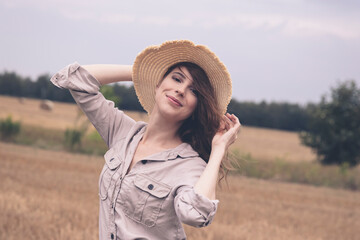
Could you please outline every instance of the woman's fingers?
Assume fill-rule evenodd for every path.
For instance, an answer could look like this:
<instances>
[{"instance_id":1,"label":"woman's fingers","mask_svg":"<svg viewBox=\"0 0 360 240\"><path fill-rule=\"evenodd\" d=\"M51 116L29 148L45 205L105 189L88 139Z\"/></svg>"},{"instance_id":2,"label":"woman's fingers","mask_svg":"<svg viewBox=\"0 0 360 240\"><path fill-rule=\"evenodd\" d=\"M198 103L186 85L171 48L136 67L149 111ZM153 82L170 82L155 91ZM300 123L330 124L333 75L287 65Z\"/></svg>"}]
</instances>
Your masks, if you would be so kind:
<instances>
[{"instance_id":1,"label":"woman's fingers","mask_svg":"<svg viewBox=\"0 0 360 240\"><path fill-rule=\"evenodd\" d=\"M222 120L224 124L225 128L226 131L230 129L230 124L229 120L225 115L224 117L223 115Z\"/></svg>"},{"instance_id":2,"label":"woman's fingers","mask_svg":"<svg viewBox=\"0 0 360 240\"><path fill-rule=\"evenodd\" d=\"M230 130L233 130L230 132L235 132L236 134L237 135L240 129L241 124L240 123L237 117L233 114L226 113L226 114L222 116L222 120L220 124L220 130L225 130L226 132Z\"/></svg>"},{"instance_id":3,"label":"woman's fingers","mask_svg":"<svg viewBox=\"0 0 360 240\"><path fill-rule=\"evenodd\" d=\"M231 114L230 117L232 121L233 123L234 121L234 125L241 126L239 119L233 114Z\"/></svg>"},{"instance_id":4,"label":"woman's fingers","mask_svg":"<svg viewBox=\"0 0 360 240\"><path fill-rule=\"evenodd\" d=\"M227 113L224 117L227 124L228 124L229 128L233 127L234 125L234 123L231 118L231 117L232 116Z\"/></svg>"},{"instance_id":5,"label":"woman's fingers","mask_svg":"<svg viewBox=\"0 0 360 240\"><path fill-rule=\"evenodd\" d=\"M236 125L237 124L241 125L237 117L233 114L231 114L227 113L226 116L226 118L228 122L232 127Z\"/></svg>"},{"instance_id":6,"label":"woman's fingers","mask_svg":"<svg viewBox=\"0 0 360 240\"><path fill-rule=\"evenodd\" d=\"M230 115L229 113L226 114L228 121L230 127L231 125L231 127L236 134L237 135L239 133L241 125L239 119L233 114Z\"/></svg>"},{"instance_id":7,"label":"woman's fingers","mask_svg":"<svg viewBox=\"0 0 360 240\"><path fill-rule=\"evenodd\" d=\"M237 140L237 138L240 128L241 125L238 118L233 114L226 113L226 114L222 116L218 133L216 135L216 139L214 136L213 142L215 138L216 140L212 143L215 144L225 144L227 148Z\"/></svg>"}]
</instances>

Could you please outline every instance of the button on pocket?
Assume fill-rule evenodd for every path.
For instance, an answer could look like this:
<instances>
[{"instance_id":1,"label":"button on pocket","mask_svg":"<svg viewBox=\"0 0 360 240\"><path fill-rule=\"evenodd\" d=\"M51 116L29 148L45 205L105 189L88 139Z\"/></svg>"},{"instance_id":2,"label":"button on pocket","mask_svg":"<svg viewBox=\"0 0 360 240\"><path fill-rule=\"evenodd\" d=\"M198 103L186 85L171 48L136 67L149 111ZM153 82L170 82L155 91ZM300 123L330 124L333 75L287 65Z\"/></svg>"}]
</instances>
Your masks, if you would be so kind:
<instances>
[{"instance_id":1,"label":"button on pocket","mask_svg":"<svg viewBox=\"0 0 360 240\"><path fill-rule=\"evenodd\" d=\"M123 188L128 188L123 190L122 196L118 199L123 211L125 215L132 219L149 227L155 226L164 201L169 194L171 190L171 186L158 181L146 175L142 174L138 174L135 178L135 180L130 184L123 182Z\"/></svg>"},{"instance_id":2,"label":"button on pocket","mask_svg":"<svg viewBox=\"0 0 360 240\"><path fill-rule=\"evenodd\" d=\"M108 193L110 189L112 181L113 183L114 181L113 177L121 165L122 161L123 160L119 157L121 156L116 155L114 149L109 149L104 156L105 159L105 163L102 171L100 175L99 184L99 195L101 199L101 200L105 200L108 196Z\"/></svg>"}]
</instances>

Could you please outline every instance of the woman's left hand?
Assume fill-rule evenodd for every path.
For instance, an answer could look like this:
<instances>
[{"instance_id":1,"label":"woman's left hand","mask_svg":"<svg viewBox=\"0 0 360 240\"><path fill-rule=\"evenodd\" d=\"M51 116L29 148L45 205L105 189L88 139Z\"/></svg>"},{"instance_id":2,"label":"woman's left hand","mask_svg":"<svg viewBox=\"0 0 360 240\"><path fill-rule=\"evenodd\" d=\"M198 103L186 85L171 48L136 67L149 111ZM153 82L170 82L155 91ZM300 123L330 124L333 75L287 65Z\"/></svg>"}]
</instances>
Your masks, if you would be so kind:
<instances>
[{"instance_id":1,"label":"woman's left hand","mask_svg":"<svg viewBox=\"0 0 360 240\"><path fill-rule=\"evenodd\" d=\"M204 171L195 185L194 188L195 191L211 199L216 199L215 193L216 187L216 183L218 179L218 175L221 164L227 149L237 138L241 125L237 117L233 114L231 115L228 113L223 116L223 117L220 123L220 127L214 136L212 140L212 148L208 163Z\"/></svg>"},{"instance_id":2,"label":"woman's left hand","mask_svg":"<svg viewBox=\"0 0 360 240\"><path fill-rule=\"evenodd\" d=\"M239 133L241 125L238 118L233 114L226 113L223 117L218 130L214 136L212 142L212 149L220 147L224 149L225 150L232 144L236 141L238 133Z\"/></svg>"}]
</instances>

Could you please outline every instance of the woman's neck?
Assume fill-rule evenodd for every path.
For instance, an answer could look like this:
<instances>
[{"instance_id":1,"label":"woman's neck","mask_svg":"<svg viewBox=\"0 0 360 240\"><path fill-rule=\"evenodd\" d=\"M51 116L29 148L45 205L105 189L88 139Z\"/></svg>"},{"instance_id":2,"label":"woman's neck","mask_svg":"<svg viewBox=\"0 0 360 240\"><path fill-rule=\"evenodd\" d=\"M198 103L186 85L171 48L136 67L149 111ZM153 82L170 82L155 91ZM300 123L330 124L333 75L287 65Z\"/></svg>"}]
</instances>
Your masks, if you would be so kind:
<instances>
[{"instance_id":1,"label":"woman's neck","mask_svg":"<svg viewBox=\"0 0 360 240\"><path fill-rule=\"evenodd\" d=\"M149 119L149 122L147 126L144 134L142 140L141 140L143 144L149 144L156 143L156 145L166 148L171 148L176 146L182 143L181 139L178 135L177 132L181 124L176 122L170 121L156 114L152 114Z\"/></svg>"}]
</instances>

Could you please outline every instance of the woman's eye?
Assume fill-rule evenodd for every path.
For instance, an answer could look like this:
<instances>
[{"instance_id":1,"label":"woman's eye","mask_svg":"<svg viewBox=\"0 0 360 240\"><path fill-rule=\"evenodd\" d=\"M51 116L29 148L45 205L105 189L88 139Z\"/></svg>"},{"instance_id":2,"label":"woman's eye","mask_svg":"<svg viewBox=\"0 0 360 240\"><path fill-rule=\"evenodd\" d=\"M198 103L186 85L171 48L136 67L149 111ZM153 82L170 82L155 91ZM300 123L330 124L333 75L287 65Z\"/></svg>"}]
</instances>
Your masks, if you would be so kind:
<instances>
[{"instance_id":1,"label":"woman's eye","mask_svg":"<svg viewBox=\"0 0 360 240\"><path fill-rule=\"evenodd\" d=\"M173 77L174 80L178 82L182 82L181 81L179 78L175 77Z\"/></svg>"},{"instance_id":2,"label":"woman's eye","mask_svg":"<svg viewBox=\"0 0 360 240\"><path fill-rule=\"evenodd\" d=\"M196 96L198 96L198 91L194 89L191 89L191 92Z\"/></svg>"}]
</instances>

